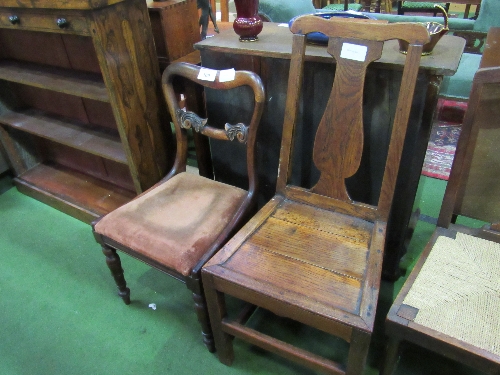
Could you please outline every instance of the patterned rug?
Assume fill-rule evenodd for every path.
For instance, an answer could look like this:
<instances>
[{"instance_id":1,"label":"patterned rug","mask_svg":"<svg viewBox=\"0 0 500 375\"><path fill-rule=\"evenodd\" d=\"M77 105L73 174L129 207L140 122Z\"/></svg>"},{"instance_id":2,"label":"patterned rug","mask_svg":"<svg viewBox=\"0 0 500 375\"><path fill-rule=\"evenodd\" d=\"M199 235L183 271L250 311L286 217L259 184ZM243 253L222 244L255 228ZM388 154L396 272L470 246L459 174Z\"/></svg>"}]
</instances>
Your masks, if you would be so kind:
<instances>
[{"instance_id":1,"label":"patterned rug","mask_svg":"<svg viewBox=\"0 0 500 375\"><path fill-rule=\"evenodd\" d=\"M446 180L448 180L449 175L454 156L464 114L467 107L467 103L440 99L438 102L436 119L433 125L425 157L422 174L426 176Z\"/></svg>"}]
</instances>

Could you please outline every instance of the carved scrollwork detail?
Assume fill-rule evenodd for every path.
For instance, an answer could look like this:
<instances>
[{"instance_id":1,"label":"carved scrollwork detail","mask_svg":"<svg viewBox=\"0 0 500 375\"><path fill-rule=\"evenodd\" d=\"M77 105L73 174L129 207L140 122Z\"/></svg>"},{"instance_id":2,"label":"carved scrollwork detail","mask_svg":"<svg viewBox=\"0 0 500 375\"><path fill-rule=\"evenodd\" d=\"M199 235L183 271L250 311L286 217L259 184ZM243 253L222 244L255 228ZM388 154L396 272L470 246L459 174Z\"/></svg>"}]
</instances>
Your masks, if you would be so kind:
<instances>
[{"instance_id":1,"label":"carved scrollwork detail","mask_svg":"<svg viewBox=\"0 0 500 375\"><path fill-rule=\"evenodd\" d=\"M203 119L193 112L189 111L185 111L181 109L179 109L176 114L181 128L188 129L193 128L196 132L200 132L207 123L208 119Z\"/></svg>"},{"instance_id":2,"label":"carved scrollwork detail","mask_svg":"<svg viewBox=\"0 0 500 375\"><path fill-rule=\"evenodd\" d=\"M235 125L227 124L225 126L225 130L227 137L232 141L235 137L239 142L243 143L247 143L248 131L248 127L246 126L242 123L239 123Z\"/></svg>"}]
</instances>

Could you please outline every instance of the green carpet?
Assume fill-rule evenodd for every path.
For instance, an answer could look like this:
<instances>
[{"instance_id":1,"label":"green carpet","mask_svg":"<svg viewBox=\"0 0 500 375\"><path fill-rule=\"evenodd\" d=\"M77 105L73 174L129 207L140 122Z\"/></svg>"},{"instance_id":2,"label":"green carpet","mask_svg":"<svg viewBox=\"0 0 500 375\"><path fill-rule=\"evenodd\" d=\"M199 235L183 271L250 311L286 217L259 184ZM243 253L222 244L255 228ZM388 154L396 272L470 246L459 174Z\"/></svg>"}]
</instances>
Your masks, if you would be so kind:
<instances>
[{"instance_id":1,"label":"green carpet","mask_svg":"<svg viewBox=\"0 0 500 375\"><path fill-rule=\"evenodd\" d=\"M183 284L127 256L122 256L122 263L131 292L132 304L127 307L116 294L116 289L99 247L94 240L89 226L18 192L11 184L9 176L0 176L0 219L1 225L0 246L0 375L39 374L85 375L90 374L208 374L314 374L310 371L249 345L239 340L235 340L235 361L232 367L223 366L203 345L190 294ZM251 323L293 342L300 341L302 346L321 353L329 353L332 359L341 358L346 351L345 345L320 332L312 330L290 321L282 321L261 311L253 317ZM437 355L413 346L403 356L396 374L445 374L463 375L476 373ZM383 282L378 313L378 324L372 343L366 374L377 374L384 348L383 321L394 295L402 285L402 278L394 284ZM423 177L418 191L423 214L436 217L446 182ZM433 229L433 225L420 221L403 264L408 268L413 265ZM147 306L152 303L156 304L156 311Z\"/></svg>"}]
</instances>

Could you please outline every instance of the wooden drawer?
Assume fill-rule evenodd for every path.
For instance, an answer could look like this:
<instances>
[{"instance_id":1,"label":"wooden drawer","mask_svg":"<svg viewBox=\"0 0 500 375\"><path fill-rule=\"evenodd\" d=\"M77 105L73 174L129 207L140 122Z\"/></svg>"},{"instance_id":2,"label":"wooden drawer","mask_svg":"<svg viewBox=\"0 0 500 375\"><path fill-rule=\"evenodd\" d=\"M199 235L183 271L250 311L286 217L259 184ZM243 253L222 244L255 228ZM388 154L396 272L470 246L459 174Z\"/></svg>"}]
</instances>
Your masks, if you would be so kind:
<instances>
[{"instance_id":1,"label":"wooden drawer","mask_svg":"<svg viewBox=\"0 0 500 375\"><path fill-rule=\"evenodd\" d=\"M27 11L23 9L15 8L9 9L0 9L0 28L7 28L27 30L52 32L77 34L82 35L90 35L86 19L83 14L76 12L57 12L44 10L43 12L35 11L31 10Z\"/></svg>"}]
</instances>

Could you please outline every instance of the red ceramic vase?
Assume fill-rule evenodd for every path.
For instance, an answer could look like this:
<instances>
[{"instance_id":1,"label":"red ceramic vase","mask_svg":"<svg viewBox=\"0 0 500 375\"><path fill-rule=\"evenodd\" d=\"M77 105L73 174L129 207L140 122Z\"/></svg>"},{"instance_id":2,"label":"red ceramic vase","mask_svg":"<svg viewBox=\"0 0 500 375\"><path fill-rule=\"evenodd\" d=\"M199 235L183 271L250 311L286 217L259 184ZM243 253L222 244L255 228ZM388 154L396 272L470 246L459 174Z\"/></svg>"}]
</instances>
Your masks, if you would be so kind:
<instances>
[{"instance_id":1,"label":"red ceramic vase","mask_svg":"<svg viewBox=\"0 0 500 375\"><path fill-rule=\"evenodd\" d=\"M235 0L235 4L237 16L233 24L233 28L236 34L240 36L240 41L254 41L258 40L257 35L262 31L263 23L258 14L259 0Z\"/></svg>"}]
</instances>

